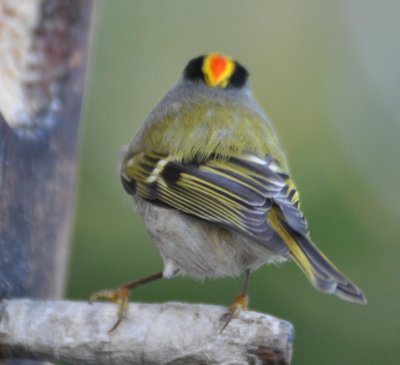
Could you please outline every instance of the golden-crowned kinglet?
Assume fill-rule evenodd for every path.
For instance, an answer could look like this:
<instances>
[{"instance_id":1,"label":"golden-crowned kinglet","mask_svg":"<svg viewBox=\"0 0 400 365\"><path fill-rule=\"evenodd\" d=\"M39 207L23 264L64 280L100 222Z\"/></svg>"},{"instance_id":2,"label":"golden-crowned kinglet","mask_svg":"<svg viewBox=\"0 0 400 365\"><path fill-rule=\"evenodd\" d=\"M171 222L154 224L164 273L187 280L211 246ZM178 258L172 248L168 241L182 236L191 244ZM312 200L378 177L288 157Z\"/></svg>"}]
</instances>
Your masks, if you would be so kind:
<instances>
[{"instance_id":1,"label":"golden-crowned kinglet","mask_svg":"<svg viewBox=\"0 0 400 365\"><path fill-rule=\"evenodd\" d=\"M273 126L254 98L248 84L248 72L240 63L218 53L195 58L188 63L180 79L154 108L124 153L120 166L120 173L124 187L133 197L146 227L164 262L163 271L124 285L116 290L98 292L93 296L114 299L120 303L117 326L125 313L130 289L152 280L183 275L198 279L237 276L245 272L244 288L231 307L225 325L241 310L247 308L247 289L249 273L262 265L291 259L300 267L315 288L353 302L366 303L365 295L335 267L310 239L307 223L300 209L299 194L289 172L285 156Z\"/></svg>"}]
</instances>

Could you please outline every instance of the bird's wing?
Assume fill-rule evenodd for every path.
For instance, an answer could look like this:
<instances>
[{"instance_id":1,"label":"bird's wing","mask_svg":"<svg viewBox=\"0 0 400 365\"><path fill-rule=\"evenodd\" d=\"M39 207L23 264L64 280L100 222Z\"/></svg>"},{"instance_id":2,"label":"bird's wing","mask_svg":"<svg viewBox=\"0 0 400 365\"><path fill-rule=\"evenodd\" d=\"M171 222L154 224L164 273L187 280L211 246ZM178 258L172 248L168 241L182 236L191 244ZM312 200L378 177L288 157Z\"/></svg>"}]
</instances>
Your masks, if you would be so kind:
<instances>
[{"instance_id":1,"label":"bird's wing","mask_svg":"<svg viewBox=\"0 0 400 365\"><path fill-rule=\"evenodd\" d=\"M141 153L125 159L121 172L122 181L127 191L144 199L170 207L213 223L217 223L253 238L275 252L280 253L287 253L288 249L286 245L278 239L274 239L275 232L268 222L267 216L273 204L278 205L292 228L302 233L307 232L307 226L303 216L299 209L298 196L293 183L288 176L278 171L275 161L269 157L263 159L250 155L245 155L225 160L211 158L202 162L182 162L172 158L150 153Z\"/></svg>"}]
</instances>

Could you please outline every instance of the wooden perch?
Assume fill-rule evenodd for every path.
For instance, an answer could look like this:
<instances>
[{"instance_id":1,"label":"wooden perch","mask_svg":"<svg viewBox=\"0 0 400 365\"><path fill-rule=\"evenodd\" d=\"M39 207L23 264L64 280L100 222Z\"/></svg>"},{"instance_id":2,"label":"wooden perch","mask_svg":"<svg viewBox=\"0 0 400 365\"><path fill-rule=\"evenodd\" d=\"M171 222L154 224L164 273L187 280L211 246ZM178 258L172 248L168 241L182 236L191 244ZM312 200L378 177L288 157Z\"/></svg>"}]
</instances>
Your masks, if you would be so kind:
<instances>
[{"instance_id":1,"label":"wooden perch","mask_svg":"<svg viewBox=\"0 0 400 365\"><path fill-rule=\"evenodd\" d=\"M99 365L128 364L249 364L282 365L290 363L294 333L292 325L286 321L256 312L247 312L234 319L223 332L219 333L222 323L221 318L227 309L218 306L175 303L157 304L131 304L126 318L114 332L107 332L115 321L116 306L112 304L59 301L36 301L25 299L3 301L0 305L0 357L7 358L14 357L54 361L62 361L74 364L95 364Z\"/></svg>"}]
</instances>

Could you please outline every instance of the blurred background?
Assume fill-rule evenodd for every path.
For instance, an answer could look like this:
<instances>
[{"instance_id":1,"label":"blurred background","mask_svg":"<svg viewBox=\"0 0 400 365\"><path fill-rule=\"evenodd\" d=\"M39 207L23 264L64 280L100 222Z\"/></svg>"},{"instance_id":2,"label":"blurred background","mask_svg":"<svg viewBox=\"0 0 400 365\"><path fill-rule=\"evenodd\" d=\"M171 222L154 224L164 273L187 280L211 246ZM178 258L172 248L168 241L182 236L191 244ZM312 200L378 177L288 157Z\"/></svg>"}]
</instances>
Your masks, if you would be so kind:
<instances>
[{"instance_id":1,"label":"blurred background","mask_svg":"<svg viewBox=\"0 0 400 365\"><path fill-rule=\"evenodd\" d=\"M81 154L81 168L76 222L68 285L68 298L85 299L92 293L161 270L162 263L116 174L120 147L128 143L152 108L177 79L188 60L205 52L222 51L236 58L249 69L254 93L273 121L286 149L294 178L302 195L303 207L315 243L368 295L368 306L355 305L315 291L295 265L265 266L252 275L250 285L250 308L289 320L296 328L293 364L395 364L400 356L400 264L400 192L400 145L400 2L396 0L339 0L335 1L301 0L295 2L222 0L216 1L143 1L115 0L98 2L91 69L88 87ZM133 293L132 300L143 302L183 301L229 305L241 289L242 278L199 282L188 279L165 280L144 286Z\"/></svg>"}]
</instances>

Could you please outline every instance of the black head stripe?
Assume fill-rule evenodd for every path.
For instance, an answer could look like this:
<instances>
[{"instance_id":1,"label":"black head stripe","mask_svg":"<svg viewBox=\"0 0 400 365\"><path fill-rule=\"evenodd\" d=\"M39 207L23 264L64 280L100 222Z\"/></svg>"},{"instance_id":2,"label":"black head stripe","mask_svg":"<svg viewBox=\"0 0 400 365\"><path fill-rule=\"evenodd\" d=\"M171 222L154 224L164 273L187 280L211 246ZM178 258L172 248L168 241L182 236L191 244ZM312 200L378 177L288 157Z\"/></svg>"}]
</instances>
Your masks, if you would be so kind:
<instances>
[{"instance_id":1,"label":"black head stripe","mask_svg":"<svg viewBox=\"0 0 400 365\"><path fill-rule=\"evenodd\" d=\"M228 87L240 88L245 85L246 82L248 77L248 72L240 63L236 62L236 65L235 70L229 81Z\"/></svg>"},{"instance_id":2,"label":"black head stripe","mask_svg":"<svg viewBox=\"0 0 400 365\"><path fill-rule=\"evenodd\" d=\"M191 60L187 65L184 70L183 74L185 79L193 81L197 81L200 80L204 81L204 76L202 70L203 63L205 56L204 57L203 55L198 57Z\"/></svg>"}]
</instances>

